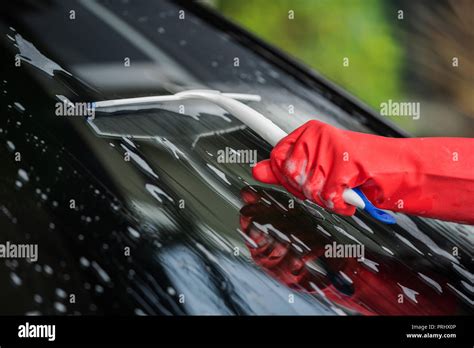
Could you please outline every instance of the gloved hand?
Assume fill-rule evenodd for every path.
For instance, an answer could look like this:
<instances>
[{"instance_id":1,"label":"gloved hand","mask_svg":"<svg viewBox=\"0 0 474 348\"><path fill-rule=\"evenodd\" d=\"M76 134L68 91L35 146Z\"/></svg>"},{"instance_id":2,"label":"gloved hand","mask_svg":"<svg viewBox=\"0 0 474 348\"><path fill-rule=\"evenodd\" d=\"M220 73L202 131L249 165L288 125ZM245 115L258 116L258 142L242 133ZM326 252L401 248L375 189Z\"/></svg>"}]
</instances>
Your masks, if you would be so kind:
<instances>
[{"instance_id":1,"label":"gloved hand","mask_svg":"<svg viewBox=\"0 0 474 348\"><path fill-rule=\"evenodd\" d=\"M378 208L435 218L474 224L474 139L460 138L391 138L338 129L327 124L314 120L304 124L279 142L272 151L270 159L259 162L253 169L254 178L267 184L280 184L297 197L310 200L339 214L354 215L355 207L345 203L342 194L345 189L359 187L371 202Z\"/></svg>"}]
</instances>

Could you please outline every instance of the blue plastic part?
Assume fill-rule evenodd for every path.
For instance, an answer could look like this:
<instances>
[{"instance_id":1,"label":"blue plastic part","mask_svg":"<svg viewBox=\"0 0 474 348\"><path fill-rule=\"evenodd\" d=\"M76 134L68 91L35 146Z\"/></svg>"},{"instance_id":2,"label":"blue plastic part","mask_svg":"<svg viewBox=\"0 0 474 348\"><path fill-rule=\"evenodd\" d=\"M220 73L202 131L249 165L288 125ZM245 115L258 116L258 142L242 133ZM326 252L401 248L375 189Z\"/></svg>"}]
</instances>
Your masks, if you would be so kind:
<instances>
[{"instance_id":1,"label":"blue plastic part","mask_svg":"<svg viewBox=\"0 0 474 348\"><path fill-rule=\"evenodd\" d=\"M365 206L364 210L370 215L374 218L386 224L396 224L396 220L395 217L388 213L383 210L376 208L367 198L362 191L358 188L354 188L353 190L357 193L364 202Z\"/></svg>"}]
</instances>

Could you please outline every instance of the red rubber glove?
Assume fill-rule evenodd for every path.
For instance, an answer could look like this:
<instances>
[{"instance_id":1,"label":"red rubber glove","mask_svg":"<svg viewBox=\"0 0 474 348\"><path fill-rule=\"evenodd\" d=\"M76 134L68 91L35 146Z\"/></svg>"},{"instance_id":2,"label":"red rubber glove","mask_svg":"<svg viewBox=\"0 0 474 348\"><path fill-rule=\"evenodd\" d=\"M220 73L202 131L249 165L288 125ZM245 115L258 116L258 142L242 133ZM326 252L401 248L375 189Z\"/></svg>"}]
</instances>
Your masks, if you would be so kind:
<instances>
[{"instance_id":1,"label":"red rubber glove","mask_svg":"<svg viewBox=\"0 0 474 348\"><path fill-rule=\"evenodd\" d=\"M474 224L474 139L462 138L390 138L344 130L313 120L304 124L279 142L272 151L270 159L259 162L253 169L253 175L255 179L268 184L280 184L297 197L303 199L308 199L339 214L354 215L355 207L344 202L342 194L346 188L360 187L369 200L379 208L445 220Z\"/></svg>"}]
</instances>

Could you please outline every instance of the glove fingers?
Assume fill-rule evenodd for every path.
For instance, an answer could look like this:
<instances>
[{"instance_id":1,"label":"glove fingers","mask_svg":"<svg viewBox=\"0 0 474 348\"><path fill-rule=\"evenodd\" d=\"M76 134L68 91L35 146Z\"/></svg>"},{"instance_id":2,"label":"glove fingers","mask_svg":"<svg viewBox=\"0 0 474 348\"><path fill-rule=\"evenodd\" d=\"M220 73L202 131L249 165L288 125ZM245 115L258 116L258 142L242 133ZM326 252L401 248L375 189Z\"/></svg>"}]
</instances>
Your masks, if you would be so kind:
<instances>
[{"instance_id":1,"label":"glove fingers","mask_svg":"<svg viewBox=\"0 0 474 348\"><path fill-rule=\"evenodd\" d=\"M273 172L271 165L271 161L269 160L265 160L258 162L256 165L252 170L252 174L255 179L261 182L268 184L279 184L280 182Z\"/></svg>"},{"instance_id":2,"label":"glove fingers","mask_svg":"<svg viewBox=\"0 0 474 348\"><path fill-rule=\"evenodd\" d=\"M306 199L306 198L302 192L291 184L289 183L287 178L281 171L277 166L274 161L271 161L273 172L278 179L280 185L281 185L289 192L298 198L303 200Z\"/></svg>"},{"instance_id":3,"label":"glove fingers","mask_svg":"<svg viewBox=\"0 0 474 348\"><path fill-rule=\"evenodd\" d=\"M282 169L283 172L288 179L289 183L293 185L296 188L302 191L305 184L308 180L311 172L313 172L316 162L316 146L311 141L317 137L313 135L314 128L307 128L296 141L289 151L287 158Z\"/></svg>"},{"instance_id":4,"label":"glove fingers","mask_svg":"<svg viewBox=\"0 0 474 348\"><path fill-rule=\"evenodd\" d=\"M253 177L257 180L267 184L281 185L288 191L297 197L301 199L305 199L304 195L289 184L285 176L280 174L276 167L276 170L272 169L272 165L270 160L263 160L254 167L252 171Z\"/></svg>"},{"instance_id":5,"label":"glove fingers","mask_svg":"<svg viewBox=\"0 0 474 348\"><path fill-rule=\"evenodd\" d=\"M338 214L345 215L353 215L356 209L355 207L346 203L343 198L343 193L346 188L346 185L342 185L339 183L334 183L329 179L326 183L321 194L321 199L326 205L329 209Z\"/></svg>"},{"instance_id":6,"label":"glove fingers","mask_svg":"<svg viewBox=\"0 0 474 348\"><path fill-rule=\"evenodd\" d=\"M325 181L325 173L319 168L317 168L312 170L307 179L305 183L302 187L304 193L307 198L313 201L322 207L326 208L325 203L321 199L321 193L323 189Z\"/></svg>"},{"instance_id":7,"label":"glove fingers","mask_svg":"<svg viewBox=\"0 0 474 348\"><path fill-rule=\"evenodd\" d=\"M307 123L297 129L281 140L274 148L271 152L272 167L274 171L276 170L283 173L283 169L285 165L286 160L291 156L293 146L307 127L309 123Z\"/></svg>"}]
</instances>

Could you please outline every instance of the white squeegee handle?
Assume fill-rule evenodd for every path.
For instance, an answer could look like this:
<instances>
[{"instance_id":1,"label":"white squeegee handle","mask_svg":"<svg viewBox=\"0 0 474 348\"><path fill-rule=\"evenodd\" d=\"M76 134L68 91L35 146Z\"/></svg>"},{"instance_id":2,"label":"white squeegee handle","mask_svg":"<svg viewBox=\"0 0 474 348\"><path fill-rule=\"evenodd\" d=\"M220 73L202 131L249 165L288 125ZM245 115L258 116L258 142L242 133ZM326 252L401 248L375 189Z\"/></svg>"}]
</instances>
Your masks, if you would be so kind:
<instances>
[{"instance_id":1,"label":"white squeegee handle","mask_svg":"<svg viewBox=\"0 0 474 348\"><path fill-rule=\"evenodd\" d=\"M143 97L125 98L121 99L100 101L94 103L96 109L121 106L126 106L138 104L149 104L173 101L177 101L185 99L191 99L192 94L189 92L200 92L208 94L217 94L228 97L232 99L246 101L260 101L261 97L258 95L247 94L233 93L220 93L219 91L209 90L193 90L189 91L183 92L172 95L153 96ZM196 99L202 99L201 97Z\"/></svg>"}]
</instances>

